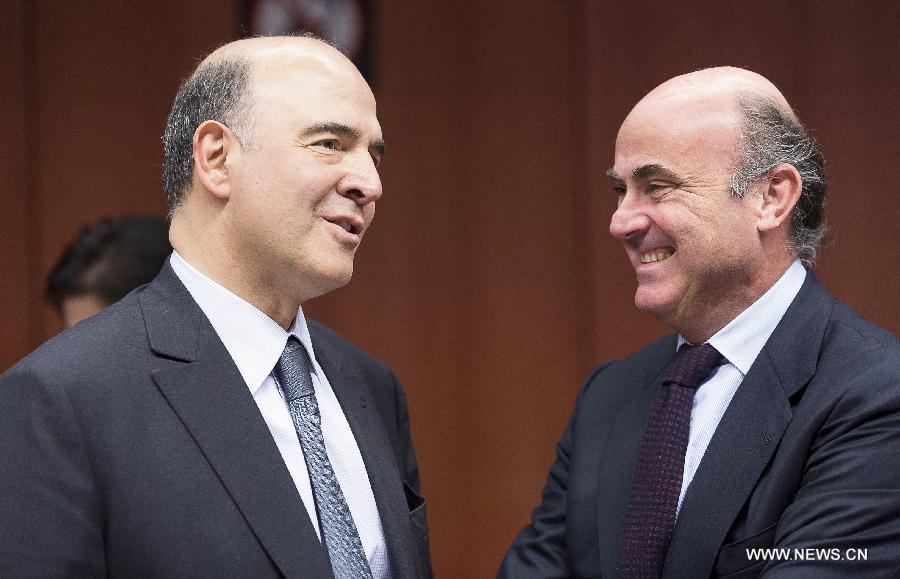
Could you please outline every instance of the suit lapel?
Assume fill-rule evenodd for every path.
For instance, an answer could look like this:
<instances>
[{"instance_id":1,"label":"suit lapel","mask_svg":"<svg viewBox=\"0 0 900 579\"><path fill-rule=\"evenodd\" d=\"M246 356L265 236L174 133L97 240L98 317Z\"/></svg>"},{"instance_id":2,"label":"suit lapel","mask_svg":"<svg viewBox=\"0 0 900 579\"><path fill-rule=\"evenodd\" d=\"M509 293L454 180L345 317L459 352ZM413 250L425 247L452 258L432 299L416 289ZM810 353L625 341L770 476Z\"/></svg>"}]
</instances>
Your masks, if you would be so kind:
<instances>
[{"instance_id":1,"label":"suit lapel","mask_svg":"<svg viewBox=\"0 0 900 579\"><path fill-rule=\"evenodd\" d=\"M153 379L198 445L268 554L286 577L331 576L330 567L291 478L255 402L232 360L207 319L167 264L154 283L141 296L141 306L146 322L151 346L159 355L182 360L183 364L153 372Z\"/></svg>"},{"instance_id":2,"label":"suit lapel","mask_svg":"<svg viewBox=\"0 0 900 579\"><path fill-rule=\"evenodd\" d=\"M611 381L628 380L628 376L634 376L633 372L641 372L640 386L630 398L630 402L614 415L604 449L598 456L602 456L598 480L599 484L597 498L598 513L597 517L599 546L603 576L618 577L623 545L623 529L632 480L651 406L660 387L660 373L675 353L675 339L674 335L662 342L653 358L642 360L639 369L625 368L621 370L622 378L611 377Z\"/></svg>"},{"instance_id":3,"label":"suit lapel","mask_svg":"<svg viewBox=\"0 0 900 579\"><path fill-rule=\"evenodd\" d=\"M687 575L708 576L725 536L775 450L791 418L791 410L780 381L767 354L763 350L743 381L718 426L685 497L669 550L665 570L665 576L679 577Z\"/></svg>"},{"instance_id":4,"label":"suit lapel","mask_svg":"<svg viewBox=\"0 0 900 579\"><path fill-rule=\"evenodd\" d=\"M830 297L809 272L802 288L745 377L718 426L685 497L669 550L664 573L664 577L709 576L727 532L750 496L766 466L770 461L792 417L790 398L805 386L815 371L816 360L828 318Z\"/></svg>"},{"instance_id":5,"label":"suit lapel","mask_svg":"<svg viewBox=\"0 0 900 579\"><path fill-rule=\"evenodd\" d=\"M405 494L394 454L379 413L362 377L352 364L343 364L338 354L332 349L316 349L316 356L334 391L352 431L365 465L382 524L384 537L388 547L393 576L406 577L415 576L413 541Z\"/></svg>"}]
</instances>

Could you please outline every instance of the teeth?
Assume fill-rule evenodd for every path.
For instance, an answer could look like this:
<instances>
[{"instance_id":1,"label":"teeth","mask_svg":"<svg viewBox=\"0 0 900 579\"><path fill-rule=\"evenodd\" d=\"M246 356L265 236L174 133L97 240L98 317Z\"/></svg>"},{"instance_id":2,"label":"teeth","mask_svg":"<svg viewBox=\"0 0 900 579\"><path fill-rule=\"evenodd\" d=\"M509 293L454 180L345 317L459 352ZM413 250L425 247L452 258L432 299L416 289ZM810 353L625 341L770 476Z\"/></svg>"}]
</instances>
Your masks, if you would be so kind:
<instances>
[{"instance_id":1,"label":"teeth","mask_svg":"<svg viewBox=\"0 0 900 579\"><path fill-rule=\"evenodd\" d=\"M352 227L351 223L347 220L339 219L331 220L333 219L327 219L325 220L331 223L337 225L349 233L351 231Z\"/></svg>"},{"instance_id":2,"label":"teeth","mask_svg":"<svg viewBox=\"0 0 900 579\"><path fill-rule=\"evenodd\" d=\"M673 252L665 251L651 253L641 254L640 259L641 263L650 263L662 261L666 259L672 255Z\"/></svg>"}]
</instances>

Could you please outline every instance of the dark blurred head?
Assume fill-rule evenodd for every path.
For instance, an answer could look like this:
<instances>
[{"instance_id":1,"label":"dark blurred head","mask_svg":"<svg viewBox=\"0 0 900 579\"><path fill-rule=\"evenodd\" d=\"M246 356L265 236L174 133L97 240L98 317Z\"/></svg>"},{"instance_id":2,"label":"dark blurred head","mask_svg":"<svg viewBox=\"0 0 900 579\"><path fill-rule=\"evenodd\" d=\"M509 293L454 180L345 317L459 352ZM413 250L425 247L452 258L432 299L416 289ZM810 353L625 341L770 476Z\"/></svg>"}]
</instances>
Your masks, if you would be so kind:
<instances>
[{"instance_id":1,"label":"dark blurred head","mask_svg":"<svg viewBox=\"0 0 900 579\"><path fill-rule=\"evenodd\" d=\"M135 288L152 280L160 270L171 250L168 235L168 225L162 218L148 216L135 216L116 219L107 219L81 229L74 241L68 246L51 272L48 281L48 297L62 317L67 327L101 310L122 298Z\"/></svg>"}]
</instances>

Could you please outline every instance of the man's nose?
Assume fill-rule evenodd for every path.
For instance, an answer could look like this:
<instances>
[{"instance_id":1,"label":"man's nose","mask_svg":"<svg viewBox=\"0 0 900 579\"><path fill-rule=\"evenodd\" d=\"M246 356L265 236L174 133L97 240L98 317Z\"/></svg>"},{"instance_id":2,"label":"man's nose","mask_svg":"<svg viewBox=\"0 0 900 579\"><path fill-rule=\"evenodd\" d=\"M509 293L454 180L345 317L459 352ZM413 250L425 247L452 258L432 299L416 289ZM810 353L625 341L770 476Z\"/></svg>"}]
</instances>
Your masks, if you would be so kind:
<instances>
[{"instance_id":1,"label":"man's nose","mask_svg":"<svg viewBox=\"0 0 900 579\"><path fill-rule=\"evenodd\" d=\"M645 211L644 204L634 193L627 193L622 197L618 207L612 216L609 229L612 236L615 238L623 241L630 238L636 234L645 232L649 229L651 221Z\"/></svg>"},{"instance_id":2,"label":"man's nose","mask_svg":"<svg viewBox=\"0 0 900 579\"><path fill-rule=\"evenodd\" d=\"M352 199L360 206L366 205L375 201L382 195L382 184L374 160L368 155L359 155L348 161L350 165L347 173L339 184L339 190L341 194Z\"/></svg>"}]
</instances>

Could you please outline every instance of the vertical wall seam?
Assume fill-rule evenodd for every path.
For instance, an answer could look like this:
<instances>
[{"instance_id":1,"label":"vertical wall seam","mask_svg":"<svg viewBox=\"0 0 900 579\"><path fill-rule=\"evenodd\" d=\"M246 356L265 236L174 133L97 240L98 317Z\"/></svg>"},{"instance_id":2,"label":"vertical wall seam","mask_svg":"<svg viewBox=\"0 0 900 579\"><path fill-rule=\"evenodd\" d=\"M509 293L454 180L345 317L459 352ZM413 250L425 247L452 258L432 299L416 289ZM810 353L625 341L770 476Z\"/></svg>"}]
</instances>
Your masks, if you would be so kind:
<instances>
[{"instance_id":1,"label":"vertical wall seam","mask_svg":"<svg viewBox=\"0 0 900 579\"><path fill-rule=\"evenodd\" d=\"M44 290L42 273L39 266L42 242L40 223L39 177L40 171L39 153L40 147L38 105L38 67L36 19L36 3L24 0L22 14L25 106L25 181L26 193L25 206L26 244L26 283L29 288L26 307L28 311L30 351L38 346L43 337L41 307Z\"/></svg>"},{"instance_id":2,"label":"vertical wall seam","mask_svg":"<svg viewBox=\"0 0 900 579\"><path fill-rule=\"evenodd\" d=\"M589 53L590 47L590 0L570 3L571 29L573 40L570 44L572 52L569 71L572 94L570 112L571 131L574 143L571 189L573 193L572 250L575 257L576 269L572 278L576 286L574 293L576 297L576 330L578 347L577 360L579 368L587 370L597 363L594 359L596 335L598 324L596 318L597 310L593 304L593 291L596 265L592 218L593 197L596 192L591 179L591 132L593 128L590 113Z\"/></svg>"}]
</instances>

